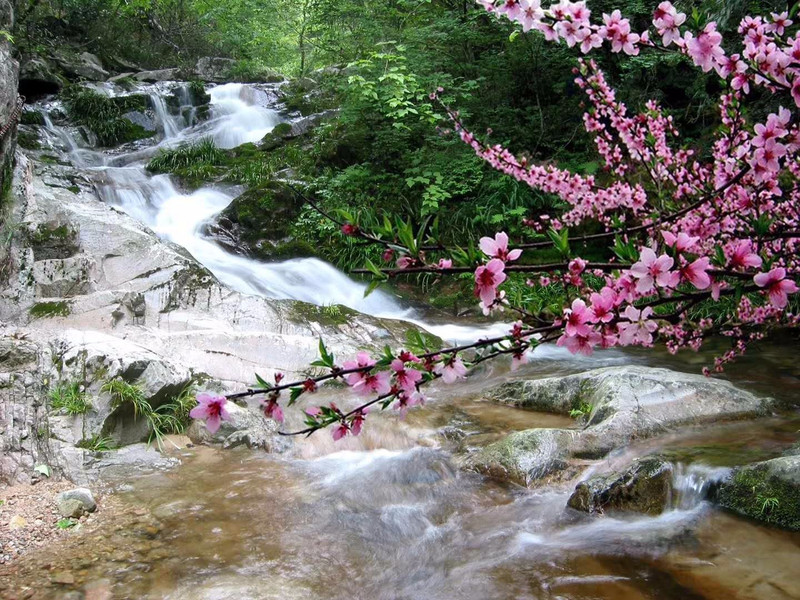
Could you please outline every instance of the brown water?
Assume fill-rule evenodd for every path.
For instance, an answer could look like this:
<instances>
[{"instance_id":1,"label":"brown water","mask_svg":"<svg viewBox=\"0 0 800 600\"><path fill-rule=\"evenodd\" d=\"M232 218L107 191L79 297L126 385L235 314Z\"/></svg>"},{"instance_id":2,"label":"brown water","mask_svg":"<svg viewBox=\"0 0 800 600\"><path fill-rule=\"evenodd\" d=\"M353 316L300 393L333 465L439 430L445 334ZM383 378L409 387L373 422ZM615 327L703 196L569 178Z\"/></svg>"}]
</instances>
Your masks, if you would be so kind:
<instances>
[{"instance_id":1,"label":"brown water","mask_svg":"<svg viewBox=\"0 0 800 600\"><path fill-rule=\"evenodd\" d=\"M774 457L797 439L800 417L790 415L684 431L620 451L618 459L659 451L668 452L680 465L676 485L683 490L682 502L659 517L630 516L593 518L564 511L572 486L527 490L459 470L452 452L479 445L512 431L533 427L575 427L574 420L480 402L481 388L508 376L500 367L456 389L436 391L430 405L409 414L406 420L371 416L362 438L334 445L326 431L300 443L291 458L243 450L185 449L183 466L171 472L151 474L120 486L119 501L132 510L124 520L73 547L31 557L24 575L18 575L14 585L30 584L32 597L59 598L101 597L187 600L310 599L543 599L562 600L771 599L800 598L800 535L765 528L716 511L700 499L699 489L723 467ZM779 392L789 398L797 388L797 368L785 350L767 354L760 366L773 376L739 376L742 385L759 389L771 380L781 382ZM559 353L541 355L525 376L561 373L633 360L621 354L608 354L593 362L566 360ZM77 576L73 585L53 583L52 572L66 568ZM676 368L676 358L656 356L656 362ZM436 434L449 428L460 432L457 440Z\"/></svg>"}]
</instances>

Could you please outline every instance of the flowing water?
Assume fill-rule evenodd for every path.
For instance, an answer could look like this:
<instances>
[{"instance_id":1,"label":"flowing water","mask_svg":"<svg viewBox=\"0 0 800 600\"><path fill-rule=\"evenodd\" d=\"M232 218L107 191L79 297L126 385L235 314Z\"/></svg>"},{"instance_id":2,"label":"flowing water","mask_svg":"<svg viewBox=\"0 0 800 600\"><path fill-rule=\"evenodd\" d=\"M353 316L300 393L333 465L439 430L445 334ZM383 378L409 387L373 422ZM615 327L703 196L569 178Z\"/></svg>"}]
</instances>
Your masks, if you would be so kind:
<instances>
[{"instance_id":1,"label":"flowing water","mask_svg":"<svg viewBox=\"0 0 800 600\"><path fill-rule=\"evenodd\" d=\"M796 439L800 419L776 418L683 431L625 449L602 465L593 465L575 479L530 490L494 482L458 469L459 456L512 431L536 427L576 427L571 419L481 402L481 389L508 376L496 365L456 390L436 389L433 403L401 420L391 415L372 417L362 437L334 445L326 431L299 442L291 456L274 456L242 450L183 448L181 468L124 482L110 481L124 505L149 516L102 531L82 546L40 559L49 569L66 559L77 577L74 586L43 585L33 597L56 597L69 588L109 592L116 598L225 599L562 599L566 600L800 598L797 576L800 535L774 531L717 512L705 501L706 490L732 466L777 456ZM166 176L148 177L142 166L153 148L111 157L80 148L68 130L48 125L50 140L95 176L102 197L144 222L164 237L182 245L230 288L274 298L295 298L319 304L340 303L375 315L417 319L414 312L386 293L363 298L363 286L320 260L304 259L269 265L229 254L199 234L202 224L232 201L228 190L207 188L183 195ZM564 510L575 482L601 467L653 452L664 452L674 460L673 503L661 516L610 515L598 519ZM212 89L212 120L201 125L181 129L163 103L157 105L165 145L210 135L224 148L259 139L282 119L257 88L226 84ZM521 374L532 377L567 373L604 365L648 362L683 370L698 370L681 359L607 352L590 359L571 357L557 348L541 347ZM796 395L799 380L796 364L783 348L757 365L767 373L782 373L778 392ZM476 333L473 327L453 325L442 335L453 340ZM767 377L738 375L742 384L761 391ZM448 441L448 427L459 430L459 442Z\"/></svg>"}]
</instances>

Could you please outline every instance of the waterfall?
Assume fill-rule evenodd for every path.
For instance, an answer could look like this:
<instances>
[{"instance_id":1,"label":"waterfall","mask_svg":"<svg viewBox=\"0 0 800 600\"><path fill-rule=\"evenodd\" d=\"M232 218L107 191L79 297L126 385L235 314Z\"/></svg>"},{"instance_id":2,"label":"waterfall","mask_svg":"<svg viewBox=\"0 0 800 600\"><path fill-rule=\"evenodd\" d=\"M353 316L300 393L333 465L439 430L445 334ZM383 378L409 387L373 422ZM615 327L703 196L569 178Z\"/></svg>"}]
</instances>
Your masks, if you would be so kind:
<instances>
[{"instance_id":1,"label":"waterfall","mask_svg":"<svg viewBox=\"0 0 800 600\"><path fill-rule=\"evenodd\" d=\"M271 97L256 86L233 83L210 88L211 104L211 120L195 126L182 127L183 120L170 112L164 93L176 93L181 104L190 102L185 85L176 89L165 84L141 86L134 93L148 93L163 137L157 146L112 156L83 148L69 128L55 126L47 115L45 130L51 147L63 149L75 165L86 169L96 182L99 195L105 202L119 207L154 230L162 237L182 246L229 288L242 293L277 299L295 299L319 305L340 304L377 317L407 320L451 342L472 341L477 338L505 333L509 327L504 324L482 327L447 324L435 325L424 322L413 310L380 289L364 298L365 285L354 281L330 264L315 258L294 259L276 263L265 263L230 253L202 234L205 224L230 204L234 196L220 189L207 186L188 194L178 190L169 175L148 175L144 162L159 149L211 137L220 148L231 148L249 142L258 142L281 121L281 115L270 107Z\"/></svg>"},{"instance_id":2,"label":"waterfall","mask_svg":"<svg viewBox=\"0 0 800 600\"><path fill-rule=\"evenodd\" d=\"M673 466L673 489L671 510L690 510L698 506L707 499L713 487L724 479L730 472L730 468L718 467L713 467L699 463L685 464L676 462Z\"/></svg>"}]
</instances>

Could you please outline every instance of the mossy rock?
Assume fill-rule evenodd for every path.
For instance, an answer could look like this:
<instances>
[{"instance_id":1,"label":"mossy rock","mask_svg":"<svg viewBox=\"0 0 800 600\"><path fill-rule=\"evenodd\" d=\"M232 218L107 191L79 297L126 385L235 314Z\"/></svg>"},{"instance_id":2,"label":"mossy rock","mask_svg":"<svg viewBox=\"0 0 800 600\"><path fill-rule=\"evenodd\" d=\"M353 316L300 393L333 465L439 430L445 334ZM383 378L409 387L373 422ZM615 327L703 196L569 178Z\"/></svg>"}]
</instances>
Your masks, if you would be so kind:
<instances>
[{"instance_id":1,"label":"mossy rock","mask_svg":"<svg viewBox=\"0 0 800 600\"><path fill-rule=\"evenodd\" d=\"M28 241L33 251L35 260L65 259L74 256L78 251L78 231L70 225L55 223L40 224L35 230L29 231L27 235Z\"/></svg>"},{"instance_id":2,"label":"mossy rock","mask_svg":"<svg viewBox=\"0 0 800 600\"><path fill-rule=\"evenodd\" d=\"M28 150L37 150L41 148L41 144L37 133L28 131L19 131L17 135L17 144L22 148Z\"/></svg>"},{"instance_id":3,"label":"mossy rock","mask_svg":"<svg viewBox=\"0 0 800 600\"><path fill-rule=\"evenodd\" d=\"M473 470L496 479L507 480L525 486L556 472L567 468L568 464L566 460L567 451L573 435L570 431L559 429L541 428L515 432L503 439L487 446L468 459L467 466Z\"/></svg>"},{"instance_id":4,"label":"mossy rock","mask_svg":"<svg viewBox=\"0 0 800 600\"><path fill-rule=\"evenodd\" d=\"M321 306L299 301L291 303L287 319L295 323L302 324L314 322L326 327L335 327L357 322L360 315L357 311L342 305L333 305Z\"/></svg>"},{"instance_id":5,"label":"mossy rock","mask_svg":"<svg viewBox=\"0 0 800 600\"><path fill-rule=\"evenodd\" d=\"M251 247L251 251L254 257L266 261L286 260L294 258L302 258L318 256L318 250L304 240L291 239L285 242L273 243L266 240Z\"/></svg>"},{"instance_id":6,"label":"mossy rock","mask_svg":"<svg viewBox=\"0 0 800 600\"><path fill-rule=\"evenodd\" d=\"M69 116L75 123L85 126L96 136L99 145L106 147L116 146L153 136L156 133L123 118L124 114L131 112L144 112L149 106L149 98L141 93L111 98L80 86L72 86L65 90L63 94L66 108Z\"/></svg>"},{"instance_id":7,"label":"mossy rock","mask_svg":"<svg viewBox=\"0 0 800 600\"><path fill-rule=\"evenodd\" d=\"M266 185L251 189L238 196L223 212L221 216L226 218L240 227L240 238L245 241L270 240L281 240L287 237L291 226L301 210L302 203L292 191L281 185L273 182Z\"/></svg>"},{"instance_id":8,"label":"mossy rock","mask_svg":"<svg viewBox=\"0 0 800 600\"><path fill-rule=\"evenodd\" d=\"M730 478L721 484L717 492L716 501L719 506L743 516L774 526L794 531L800 531L800 455L781 457L741 468L735 471Z\"/></svg>"},{"instance_id":9,"label":"mossy rock","mask_svg":"<svg viewBox=\"0 0 800 600\"><path fill-rule=\"evenodd\" d=\"M41 112L34 110L24 110L21 115L20 119L20 123L24 125L39 126L45 125L45 121L44 116Z\"/></svg>"}]
</instances>

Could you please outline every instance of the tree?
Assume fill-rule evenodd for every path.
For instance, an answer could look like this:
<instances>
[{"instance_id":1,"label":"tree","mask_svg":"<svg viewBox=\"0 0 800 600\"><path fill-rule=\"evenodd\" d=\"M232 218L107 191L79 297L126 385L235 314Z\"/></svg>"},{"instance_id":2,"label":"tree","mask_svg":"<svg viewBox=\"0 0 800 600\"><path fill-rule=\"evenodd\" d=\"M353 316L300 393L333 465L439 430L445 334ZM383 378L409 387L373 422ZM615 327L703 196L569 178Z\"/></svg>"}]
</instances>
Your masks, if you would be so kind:
<instances>
[{"instance_id":1,"label":"tree","mask_svg":"<svg viewBox=\"0 0 800 600\"><path fill-rule=\"evenodd\" d=\"M597 174L576 173L552 164L536 164L472 133L454 108L443 105L457 135L492 167L556 199L562 208L557 214L539 216L524 223L539 237L535 242L512 244L504 232L480 240L478 246L446 247L432 236L429 220L416 228L409 222L386 220L368 231L352 219L337 221L344 234L384 247L387 266L366 265L374 285L401 274L473 274L475 294L486 314L507 309L519 318L507 335L441 350L423 335L414 336L403 351L386 348L380 357L361 352L355 359L339 363L320 341L320 359L312 364L327 371L321 376L284 384L278 375L273 385L259 378L259 388L232 396L263 394L265 414L282 421L282 392L289 390L288 406L326 380L341 379L366 401L346 414L333 404L307 409L305 435L331 425L335 439L359 433L370 407L406 409L425 401L420 388L436 378L450 384L466 375L468 365L510 354L513 367L525 361L531 348L551 340L575 353L590 354L597 348L665 343L669 350L696 349L711 335L728 336L732 347L714 362L717 371L775 328L799 325L794 294L798 291L800 228L800 37L789 13L743 18L738 29L738 49L724 44L715 22L681 13L669 1L658 4L649 29L636 33L630 21L615 10L594 23L585 2L560 1L544 11L537 0L478 0L486 10L555 41L587 53L603 48L630 58L646 52L673 53L704 72L715 72L724 86L719 102L719 124L709 148L682 146L672 116L654 100L636 114L620 101L596 61L579 59L574 81L589 100L583 126L593 138L604 168ZM754 124L748 110L757 91L769 94L775 109ZM431 100L439 100L443 89L431 93ZM599 248L599 257L585 257Z\"/></svg>"}]
</instances>

